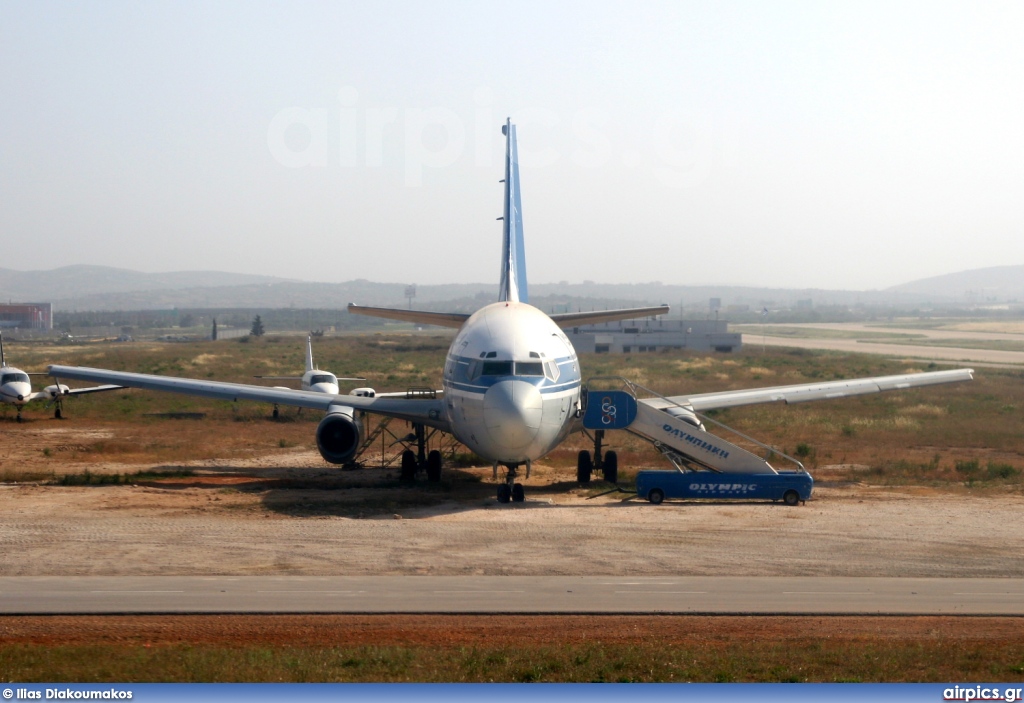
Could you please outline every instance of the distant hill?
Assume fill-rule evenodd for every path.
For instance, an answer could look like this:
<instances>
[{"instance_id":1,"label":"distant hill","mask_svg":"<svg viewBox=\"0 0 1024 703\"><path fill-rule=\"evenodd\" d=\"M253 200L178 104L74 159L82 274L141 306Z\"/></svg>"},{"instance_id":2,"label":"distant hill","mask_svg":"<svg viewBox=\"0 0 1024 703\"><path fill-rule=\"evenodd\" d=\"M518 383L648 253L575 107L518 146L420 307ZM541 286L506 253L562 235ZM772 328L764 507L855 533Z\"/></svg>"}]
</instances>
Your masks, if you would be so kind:
<instances>
[{"instance_id":1,"label":"distant hill","mask_svg":"<svg viewBox=\"0 0 1024 703\"><path fill-rule=\"evenodd\" d=\"M147 273L105 266L73 265L46 271L22 271L0 268L0 300L41 302L74 299L95 295L156 290L176 290L201 287L215 287L280 282L286 279L263 276L213 271L189 271L162 273Z\"/></svg>"},{"instance_id":2,"label":"distant hill","mask_svg":"<svg viewBox=\"0 0 1024 703\"><path fill-rule=\"evenodd\" d=\"M889 288L889 292L944 298L961 303L1006 302L1017 302L1024 301L1024 265L1010 265L969 270L922 279Z\"/></svg>"},{"instance_id":3,"label":"distant hill","mask_svg":"<svg viewBox=\"0 0 1024 703\"><path fill-rule=\"evenodd\" d=\"M43 271L16 271L0 268L0 300L18 302L52 302L58 311L85 311L265 308L342 309L350 302L369 305L406 307L406 283L382 283L359 279L342 283L321 283L216 271L189 271L165 273L146 273L110 267L82 265ZM927 279L880 291L857 291L721 286L667 285L657 282L631 284L575 283L530 283L531 302L548 312L648 304L669 304L677 314L681 303L694 314L708 311L708 299L721 298L724 315L729 309L790 307L809 299L815 309L822 306L886 305L909 306L965 302L964 290L985 290L985 295L1016 296L1024 301L1024 267L1002 267ZM416 308L471 312L496 299L497 283L418 285L413 303ZM1003 285L996 294L995 285Z\"/></svg>"}]
</instances>

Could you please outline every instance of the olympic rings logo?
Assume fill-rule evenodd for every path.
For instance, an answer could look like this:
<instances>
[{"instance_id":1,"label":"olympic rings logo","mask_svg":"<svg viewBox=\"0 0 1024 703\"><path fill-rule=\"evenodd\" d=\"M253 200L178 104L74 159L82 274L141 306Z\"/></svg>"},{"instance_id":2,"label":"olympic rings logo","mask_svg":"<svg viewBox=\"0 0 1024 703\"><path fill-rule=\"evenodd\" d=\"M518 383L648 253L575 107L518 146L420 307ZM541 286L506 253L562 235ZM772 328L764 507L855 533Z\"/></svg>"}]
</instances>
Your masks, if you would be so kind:
<instances>
[{"instance_id":1,"label":"olympic rings logo","mask_svg":"<svg viewBox=\"0 0 1024 703\"><path fill-rule=\"evenodd\" d=\"M612 425L615 421L617 412L617 408L610 397L606 397L602 399L601 410L601 422L605 425Z\"/></svg>"}]
</instances>

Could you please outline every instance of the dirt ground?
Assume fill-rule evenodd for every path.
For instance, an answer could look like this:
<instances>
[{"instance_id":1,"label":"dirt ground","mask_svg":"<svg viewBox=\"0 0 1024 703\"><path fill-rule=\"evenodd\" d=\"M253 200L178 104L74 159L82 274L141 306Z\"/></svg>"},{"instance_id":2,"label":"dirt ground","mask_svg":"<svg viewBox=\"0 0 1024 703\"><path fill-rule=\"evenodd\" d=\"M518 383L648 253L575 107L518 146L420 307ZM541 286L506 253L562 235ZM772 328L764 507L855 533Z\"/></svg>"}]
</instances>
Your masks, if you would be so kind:
<instances>
[{"instance_id":1,"label":"dirt ground","mask_svg":"<svg viewBox=\"0 0 1024 703\"><path fill-rule=\"evenodd\" d=\"M297 449L258 458L154 467L164 472L187 468L198 475L148 480L139 485L60 486L37 483L0 484L0 575L362 575L385 574L632 575L992 577L1024 577L1024 495L958 489L883 488L855 482L828 481L828 469L819 470L813 500L796 508L765 502L669 502L657 507L623 493L598 494L607 485L597 480L588 489L577 486L571 471L537 465L527 484L526 503L498 505L489 469L449 469L442 484L401 485L393 469L342 471L326 465L315 452ZM7 442L0 463L26 471L131 473L147 467L110 464L62 465L32 449L32 443L76 443L98 431L85 425L40 425L19 432L19 443Z\"/></svg>"},{"instance_id":2,"label":"dirt ground","mask_svg":"<svg viewBox=\"0 0 1024 703\"><path fill-rule=\"evenodd\" d=\"M0 442L0 469L49 476L49 480L0 485L0 575L135 575L366 574L761 575L1024 577L1024 495L951 489L883 488L856 482L829 480L829 469L818 470L813 500L796 508L764 502L669 502L657 507L623 493L600 494L606 484L577 487L572 471L537 465L527 484L526 503L501 505L495 501L490 469L449 469L442 484L401 485L394 470L372 469L344 472L326 465L315 452L295 448L259 458L140 466L106 462L61 464L40 449L97 440L109 431L84 424L39 424L18 429L18 442ZM323 616L228 616L0 617L0 644L218 644L471 646L478 643L641 642L651 639L646 619L629 617ZM956 618L763 618L658 616L658 642L675 643L755 637L782 642L816 632L857 641L899 638L914 642L983 632L988 646L1021 639L1019 618L980 618L965 631ZM87 469L95 475L188 469L197 475L148 479L136 485L53 486L63 473L80 474Z\"/></svg>"}]
</instances>

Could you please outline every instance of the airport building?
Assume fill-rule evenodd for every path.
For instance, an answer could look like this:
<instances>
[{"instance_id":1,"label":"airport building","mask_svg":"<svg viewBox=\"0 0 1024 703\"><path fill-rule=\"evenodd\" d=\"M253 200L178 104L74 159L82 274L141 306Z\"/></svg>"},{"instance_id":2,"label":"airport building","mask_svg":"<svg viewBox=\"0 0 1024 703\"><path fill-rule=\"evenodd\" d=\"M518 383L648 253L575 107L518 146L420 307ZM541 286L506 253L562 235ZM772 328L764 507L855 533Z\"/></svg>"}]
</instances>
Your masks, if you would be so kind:
<instances>
[{"instance_id":1,"label":"airport building","mask_svg":"<svg viewBox=\"0 0 1024 703\"><path fill-rule=\"evenodd\" d=\"M570 328L566 332L576 350L582 353L645 353L673 349L727 352L738 351L741 347L741 333L728 333L728 322L723 320L670 320L646 318L640 320L633 320Z\"/></svg>"},{"instance_id":2,"label":"airport building","mask_svg":"<svg viewBox=\"0 0 1024 703\"><path fill-rule=\"evenodd\" d=\"M20 304L0 304L0 328L12 328L42 330L47 331L53 328L52 303L22 303Z\"/></svg>"}]
</instances>

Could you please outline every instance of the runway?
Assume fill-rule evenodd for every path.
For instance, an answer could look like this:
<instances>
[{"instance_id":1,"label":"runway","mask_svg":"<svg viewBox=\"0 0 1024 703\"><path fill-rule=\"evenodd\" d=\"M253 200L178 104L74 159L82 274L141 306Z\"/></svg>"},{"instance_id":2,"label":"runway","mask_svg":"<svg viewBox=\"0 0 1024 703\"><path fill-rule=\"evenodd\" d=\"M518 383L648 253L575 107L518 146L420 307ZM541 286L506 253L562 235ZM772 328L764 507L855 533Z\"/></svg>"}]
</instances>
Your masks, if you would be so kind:
<instances>
[{"instance_id":1,"label":"runway","mask_svg":"<svg viewBox=\"0 0 1024 703\"><path fill-rule=\"evenodd\" d=\"M0 577L0 614L348 613L352 614L389 613L645 614L972 615L1024 616L1024 579L801 577L654 577L393 576L101 577L47 577Z\"/></svg>"}]
</instances>

